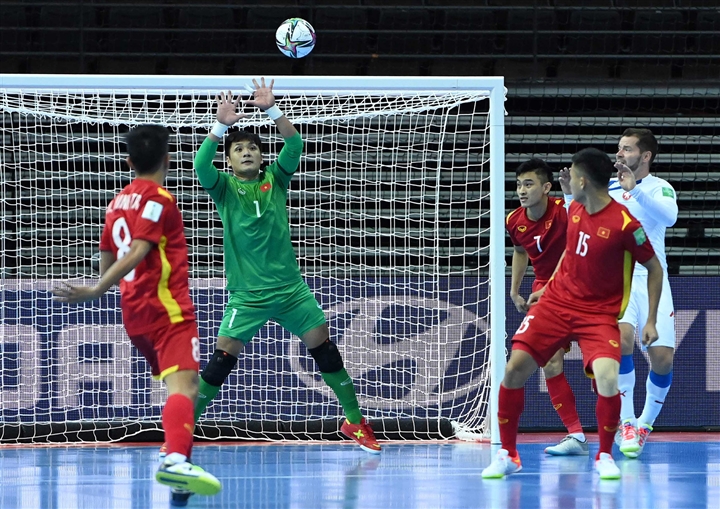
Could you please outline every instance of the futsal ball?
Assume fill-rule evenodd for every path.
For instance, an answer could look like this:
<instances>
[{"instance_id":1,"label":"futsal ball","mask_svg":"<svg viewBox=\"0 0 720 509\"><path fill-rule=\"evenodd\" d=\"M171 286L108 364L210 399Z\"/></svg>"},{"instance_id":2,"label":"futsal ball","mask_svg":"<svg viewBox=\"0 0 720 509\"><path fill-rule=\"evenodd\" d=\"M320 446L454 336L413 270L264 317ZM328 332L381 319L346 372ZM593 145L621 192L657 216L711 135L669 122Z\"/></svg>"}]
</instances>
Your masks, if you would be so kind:
<instances>
[{"instance_id":1,"label":"futsal ball","mask_svg":"<svg viewBox=\"0 0 720 509\"><path fill-rule=\"evenodd\" d=\"M276 43L279 50L285 55L291 58L301 58L309 54L314 48L316 41L316 35L312 26L306 20L299 18L291 18L284 21L278 28L276 32Z\"/></svg>"}]
</instances>

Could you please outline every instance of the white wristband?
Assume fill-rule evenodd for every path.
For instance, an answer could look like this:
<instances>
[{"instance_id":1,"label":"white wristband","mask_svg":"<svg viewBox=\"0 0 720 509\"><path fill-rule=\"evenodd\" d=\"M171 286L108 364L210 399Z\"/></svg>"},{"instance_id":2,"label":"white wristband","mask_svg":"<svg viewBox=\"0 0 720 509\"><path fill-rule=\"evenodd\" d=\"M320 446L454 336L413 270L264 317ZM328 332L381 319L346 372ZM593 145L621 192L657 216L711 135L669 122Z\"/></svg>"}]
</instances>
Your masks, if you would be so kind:
<instances>
[{"instance_id":1,"label":"white wristband","mask_svg":"<svg viewBox=\"0 0 720 509\"><path fill-rule=\"evenodd\" d=\"M226 125L216 121L216 122L210 132L212 134L219 138L222 138L227 130L230 128Z\"/></svg>"},{"instance_id":2,"label":"white wristband","mask_svg":"<svg viewBox=\"0 0 720 509\"><path fill-rule=\"evenodd\" d=\"M284 115L283 114L283 113L276 104L264 111L272 120L276 120Z\"/></svg>"}]
</instances>

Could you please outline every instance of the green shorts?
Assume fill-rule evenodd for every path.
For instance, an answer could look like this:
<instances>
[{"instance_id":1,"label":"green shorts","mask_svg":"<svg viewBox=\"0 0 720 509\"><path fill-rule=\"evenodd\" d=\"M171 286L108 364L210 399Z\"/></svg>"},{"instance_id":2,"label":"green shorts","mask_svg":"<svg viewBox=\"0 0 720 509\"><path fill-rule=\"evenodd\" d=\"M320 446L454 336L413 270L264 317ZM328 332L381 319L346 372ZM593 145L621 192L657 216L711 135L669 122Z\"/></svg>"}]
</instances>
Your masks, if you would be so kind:
<instances>
[{"instance_id":1,"label":"green shorts","mask_svg":"<svg viewBox=\"0 0 720 509\"><path fill-rule=\"evenodd\" d=\"M296 336L301 336L309 331L326 323L324 312L306 283L302 280L283 287L249 291L235 291L230 293L230 297L223 316L218 335L228 337L239 340L246 344L251 341L254 335L271 319Z\"/></svg>"}]
</instances>

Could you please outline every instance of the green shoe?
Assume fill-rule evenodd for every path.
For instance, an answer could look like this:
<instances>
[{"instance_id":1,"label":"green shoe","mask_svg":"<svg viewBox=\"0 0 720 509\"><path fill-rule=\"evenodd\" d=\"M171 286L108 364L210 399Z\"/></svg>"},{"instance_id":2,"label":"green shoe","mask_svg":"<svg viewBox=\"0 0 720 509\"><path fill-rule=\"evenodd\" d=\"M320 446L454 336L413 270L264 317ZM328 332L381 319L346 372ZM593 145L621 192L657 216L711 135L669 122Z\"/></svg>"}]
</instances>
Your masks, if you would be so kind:
<instances>
[{"instance_id":1,"label":"green shoe","mask_svg":"<svg viewBox=\"0 0 720 509\"><path fill-rule=\"evenodd\" d=\"M187 491L201 495L214 495L221 490L221 482L211 474L206 472L200 467L185 461L173 463L166 460L159 468L155 476L156 480L160 483L171 487Z\"/></svg>"}]
</instances>

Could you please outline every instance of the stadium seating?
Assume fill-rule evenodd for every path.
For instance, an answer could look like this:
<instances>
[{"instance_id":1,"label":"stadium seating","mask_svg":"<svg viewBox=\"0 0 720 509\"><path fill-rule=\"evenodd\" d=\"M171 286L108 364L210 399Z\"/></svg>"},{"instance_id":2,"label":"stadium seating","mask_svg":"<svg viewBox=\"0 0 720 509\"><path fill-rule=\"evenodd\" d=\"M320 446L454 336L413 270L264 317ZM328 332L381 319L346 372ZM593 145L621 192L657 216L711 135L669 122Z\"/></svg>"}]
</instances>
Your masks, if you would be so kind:
<instances>
[{"instance_id":1,"label":"stadium seating","mask_svg":"<svg viewBox=\"0 0 720 509\"><path fill-rule=\"evenodd\" d=\"M594 141L610 152L624 126L647 125L661 135L661 154L654 170L678 188L681 212L677 225L668 231L669 258L673 272L713 271L701 256L720 230L717 164L710 141L720 133L702 120L719 116L715 94L720 78L720 3L688 0L350 0L303 2L296 0L237 2L213 0L202 5L193 0L88 2L27 0L0 3L0 72L160 74L271 74L407 75L504 75L509 89L506 159L508 172L527 154L548 154L553 165L566 164L579 143L593 140L578 137L592 129ZM314 24L319 39L313 54L295 61L280 55L274 44L275 29L285 18L300 16ZM676 85L689 85L676 96L662 94ZM508 202L512 203L512 176L508 176ZM706 140L696 145L687 145L686 137ZM96 246L87 238L88 257Z\"/></svg>"}]
</instances>

